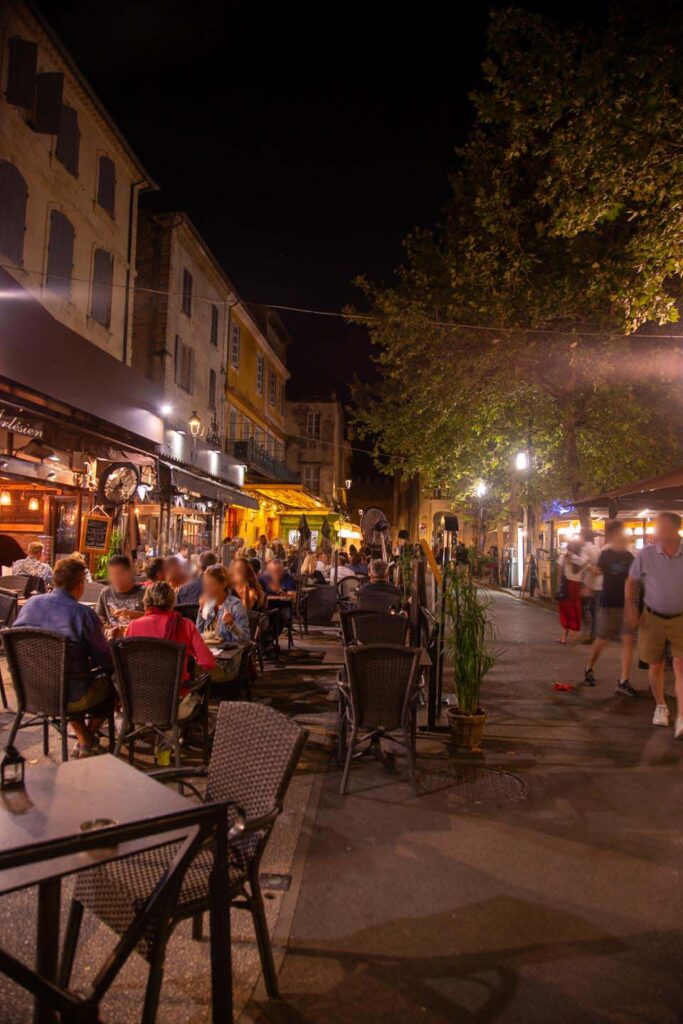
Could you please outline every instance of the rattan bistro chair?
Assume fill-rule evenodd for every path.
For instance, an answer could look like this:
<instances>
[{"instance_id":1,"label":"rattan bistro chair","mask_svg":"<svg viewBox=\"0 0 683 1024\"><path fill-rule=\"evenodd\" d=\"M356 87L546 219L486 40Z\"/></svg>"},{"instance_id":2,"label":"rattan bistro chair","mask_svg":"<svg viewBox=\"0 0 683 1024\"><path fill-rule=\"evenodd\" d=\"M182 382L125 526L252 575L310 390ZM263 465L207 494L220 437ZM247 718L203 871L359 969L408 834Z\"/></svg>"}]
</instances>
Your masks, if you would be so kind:
<instances>
[{"instance_id":1,"label":"rattan bistro chair","mask_svg":"<svg viewBox=\"0 0 683 1024\"><path fill-rule=\"evenodd\" d=\"M60 733L62 761L68 760L67 728L69 718L98 718L103 715L98 707L83 713L67 715L68 683L68 638L59 633L37 628L20 626L2 630L1 636L16 696L17 710L6 745L13 746L18 729L38 724L43 725L43 752L46 757L49 753L49 725L53 726ZM114 715L113 700L105 703L108 723L108 743L110 752L114 746ZM33 716L27 722L22 721L25 714Z\"/></svg>"},{"instance_id":2,"label":"rattan bistro chair","mask_svg":"<svg viewBox=\"0 0 683 1024\"><path fill-rule=\"evenodd\" d=\"M31 590L31 583L34 578L28 575L5 575L0 577L0 587L5 590L16 592L19 598L25 598Z\"/></svg>"},{"instance_id":3,"label":"rattan bistro chair","mask_svg":"<svg viewBox=\"0 0 683 1024\"><path fill-rule=\"evenodd\" d=\"M229 882L231 907L251 911L268 996L278 998L278 985L259 882L259 865L274 824L281 811L286 792L308 733L282 714L267 706L243 702L224 702L219 709L210 764L207 768L168 769L153 773L157 779L171 782L207 776L207 784L204 802L228 801L231 808L239 808L246 821L232 829L229 850ZM165 862L171 864L175 847L166 847L81 873L78 877L67 926L60 982L68 986L83 912L86 907L117 933L124 934L134 917L148 901ZM201 940L203 915L209 906L209 881L212 864L211 850L204 850L190 866L183 881L170 924L171 931L182 919L193 919L193 938ZM151 1024L155 1018L163 968L163 946L159 955L158 936L152 931L146 933L137 950L151 963L144 1024ZM229 810L231 827L238 812Z\"/></svg>"},{"instance_id":4,"label":"rattan bistro chair","mask_svg":"<svg viewBox=\"0 0 683 1024\"><path fill-rule=\"evenodd\" d=\"M337 582L337 596L340 603L348 602L360 589L364 581L358 576L347 576Z\"/></svg>"},{"instance_id":5,"label":"rattan bistro chair","mask_svg":"<svg viewBox=\"0 0 683 1024\"><path fill-rule=\"evenodd\" d=\"M12 626L16 617L18 608L18 595L14 592L4 591L0 590L0 630L8 628ZM0 698L5 709L8 708L8 703L2 674L0 671Z\"/></svg>"},{"instance_id":6,"label":"rattan bistro chair","mask_svg":"<svg viewBox=\"0 0 683 1024\"><path fill-rule=\"evenodd\" d=\"M345 647L347 682L339 686L342 709L340 716L340 731L350 732L347 743L345 734L340 741L340 748L345 750L344 764L339 794L345 795L352 760L370 753L391 772L395 772L393 757L382 750L381 740L388 735L406 748L410 777L417 792L415 766L416 706L417 702L420 650L399 645L368 644L355 647Z\"/></svg>"},{"instance_id":7,"label":"rattan bistro chair","mask_svg":"<svg viewBox=\"0 0 683 1024\"><path fill-rule=\"evenodd\" d=\"M350 612L353 639L356 643L367 644L405 644L409 625L408 615L376 612L363 612L359 613Z\"/></svg>"},{"instance_id":8,"label":"rattan bistro chair","mask_svg":"<svg viewBox=\"0 0 683 1024\"><path fill-rule=\"evenodd\" d=\"M146 734L165 741L170 732L176 768L180 768L180 732L178 720L179 693L185 664L185 645L162 639L142 637L132 637L115 641L112 645L116 687L121 700L123 717L114 752L119 757L123 743L127 745L130 764L134 764L136 739Z\"/></svg>"}]
</instances>

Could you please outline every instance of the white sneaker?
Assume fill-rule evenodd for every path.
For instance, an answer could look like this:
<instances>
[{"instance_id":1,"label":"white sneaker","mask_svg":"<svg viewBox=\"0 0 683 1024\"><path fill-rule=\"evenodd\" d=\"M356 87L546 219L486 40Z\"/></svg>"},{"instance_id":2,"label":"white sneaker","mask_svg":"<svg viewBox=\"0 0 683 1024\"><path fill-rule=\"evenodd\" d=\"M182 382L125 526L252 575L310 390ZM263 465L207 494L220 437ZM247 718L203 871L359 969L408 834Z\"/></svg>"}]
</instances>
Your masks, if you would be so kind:
<instances>
[{"instance_id":1,"label":"white sneaker","mask_svg":"<svg viewBox=\"0 0 683 1024\"><path fill-rule=\"evenodd\" d=\"M683 716L679 715L676 720L675 728L674 733L674 738L683 740Z\"/></svg>"},{"instance_id":2,"label":"white sneaker","mask_svg":"<svg viewBox=\"0 0 683 1024\"><path fill-rule=\"evenodd\" d=\"M652 721L653 726L669 726L669 710L667 704L658 704L655 709Z\"/></svg>"}]
</instances>

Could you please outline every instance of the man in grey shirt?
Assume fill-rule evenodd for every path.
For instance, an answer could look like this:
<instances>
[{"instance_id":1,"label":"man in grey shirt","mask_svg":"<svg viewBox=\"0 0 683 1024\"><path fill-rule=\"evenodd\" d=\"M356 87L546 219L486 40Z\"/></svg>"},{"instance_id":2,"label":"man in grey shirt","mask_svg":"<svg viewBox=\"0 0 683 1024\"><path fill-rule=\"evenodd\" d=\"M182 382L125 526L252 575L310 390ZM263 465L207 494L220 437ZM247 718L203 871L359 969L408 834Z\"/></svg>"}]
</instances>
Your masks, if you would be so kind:
<instances>
[{"instance_id":1,"label":"man in grey shirt","mask_svg":"<svg viewBox=\"0 0 683 1024\"><path fill-rule=\"evenodd\" d=\"M675 513L663 512L656 518L655 543L638 552L631 567L625 590L625 623L632 629L639 625L639 657L649 664L649 679L656 704L652 725L669 726L669 712L664 693L664 665L666 644L670 642L673 659L678 709L674 735L676 739L683 739L683 548L680 535L681 517ZM644 610L640 618L638 608L638 581L644 585Z\"/></svg>"}]
</instances>

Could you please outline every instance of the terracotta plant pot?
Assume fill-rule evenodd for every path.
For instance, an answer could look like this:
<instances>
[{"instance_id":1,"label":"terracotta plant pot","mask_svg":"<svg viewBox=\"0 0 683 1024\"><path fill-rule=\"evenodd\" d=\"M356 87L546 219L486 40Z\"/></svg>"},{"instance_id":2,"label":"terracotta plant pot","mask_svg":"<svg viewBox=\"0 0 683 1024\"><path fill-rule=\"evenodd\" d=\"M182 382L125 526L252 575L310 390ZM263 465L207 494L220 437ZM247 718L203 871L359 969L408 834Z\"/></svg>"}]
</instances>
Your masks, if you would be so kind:
<instances>
[{"instance_id":1,"label":"terracotta plant pot","mask_svg":"<svg viewBox=\"0 0 683 1024\"><path fill-rule=\"evenodd\" d=\"M472 750L477 749L481 744L487 712L483 711L470 715L461 713L457 708L452 707L447 709L447 719L451 731L452 741L454 745Z\"/></svg>"}]
</instances>

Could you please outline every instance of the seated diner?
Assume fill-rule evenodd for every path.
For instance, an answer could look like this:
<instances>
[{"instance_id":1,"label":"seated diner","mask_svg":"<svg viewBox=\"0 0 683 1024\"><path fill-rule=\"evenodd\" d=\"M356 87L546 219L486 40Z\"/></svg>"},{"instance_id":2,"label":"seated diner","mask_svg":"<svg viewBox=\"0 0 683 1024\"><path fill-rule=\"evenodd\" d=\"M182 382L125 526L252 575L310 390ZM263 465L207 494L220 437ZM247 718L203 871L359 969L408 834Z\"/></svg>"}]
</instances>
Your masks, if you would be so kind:
<instances>
[{"instance_id":1,"label":"seated diner","mask_svg":"<svg viewBox=\"0 0 683 1024\"><path fill-rule=\"evenodd\" d=\"M113 668L108 644L99 619L94 610L86 605L79 603L85 588L85 565L80 560L68 557L57 560L54 568L52 593L31 597L21 610L15 622L16 626L33 627L57 632L69 638L68 656L67 709L70 724L78 740L78 745L72 756L86 757L98 751L97 733L105 718L113 696L110 674ZM83 716L87 713L93 717L86 727Z\"/></svg>"},{"instance_id":2,"label":"seated diner","mask_svg":"<svg viewBox=\"0 0 683 1024\"><path fill-rule=\"evenodd\" d=\"M151 584L146 589L144 597L144 615L129 624L125 637L148 637L166 640L185 645L186 651L183 681L187 683L190 679L189 658L192 657L200 668L206 671L214 669L216 665L215 658L208 648L195 624L174 610L176 599L173 589L168 582L161 580Z\"/></svg>"}]
</instances>

